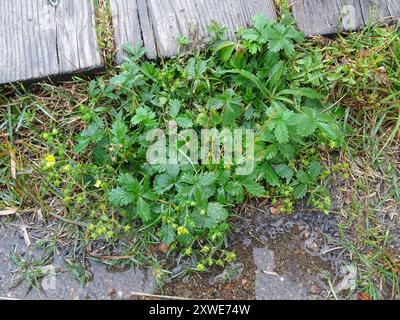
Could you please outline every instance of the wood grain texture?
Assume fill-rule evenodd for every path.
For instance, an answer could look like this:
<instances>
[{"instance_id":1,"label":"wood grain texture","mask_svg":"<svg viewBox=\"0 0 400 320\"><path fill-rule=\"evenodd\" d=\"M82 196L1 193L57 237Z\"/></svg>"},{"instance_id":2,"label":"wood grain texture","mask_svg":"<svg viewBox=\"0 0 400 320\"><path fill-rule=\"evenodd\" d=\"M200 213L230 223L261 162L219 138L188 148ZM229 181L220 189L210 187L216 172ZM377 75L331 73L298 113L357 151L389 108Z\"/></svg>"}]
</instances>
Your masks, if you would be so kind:
<instances>
[{"instance_id":1,"label":"wood grain texture","mask_svg":"<svg viewBox=\"0 0 400 320\"><path fill-rule=\"evenodd\" d=\"M351 31L356 30L364 26L368 23L392 22L396 19L386 19L389 17L398 17L400 14L400 0L289 0L291 5L292 11L299 28L305 32L307 36L316 35L322 35L331 34L342 31Z\"/></svg>"},{"instance_id":2,"label":"wood grain texture","mask_svg":"<svg viewBox=\"0 0 400 320\"><path fill-rule=\"evenodd\" d=\"M115 39L117 50L117 62L121 63L124 59L120 47L125 43L134 44L142 40L146 48L148 57L153 58L157 56L164 57L170 57L178 53L178 40L180 36L185 36L191 39L196 38L196 42L201 43L207 35L207 27L214 21L229 28L231 34L240 26L244 26L250 23L253 16L258 13L265 13L270 19L276 19L276 12L272 0L110 0L113 23L115 31Z\"/></svg>"},{"instance_id":3,"label":"wood grain texture","mask_svg":"<svg viewBox=\"0 0 400 320\"><path fill-rule=\"evenodd\" d=\"M116 59L119 64L124 61L124 53L122 49L122 45L127 43L133 45L134 45L140 41L142 41L146 49L148 58L153 59L157 57L154 35L148 11L148 5L146 0L110 0L110 7L114 30L116 49L117 47Z\"/></svg>"},{"instance_id":4,"label":"wood grain texture","mask_svg":"<svg viewBox=\"0 0 400 320\"><path fill-rule=\"evenodd\" d=\"M400 19L400 0L386 0L387 7L391 18L396 21Z\"/></svg>"},{"instance_id":5,"label":"wood grain texture","mask_svg":"<svg viewBox=\"0 0 400 320\"><path fill-rule=\"evenodd\" d=\"M102 65L101 56L99 52L94 22L94 10L92 0L58 0L58 6L51 5L49 0L0 0L0 42L2 46L0 53L0 83L5 83L26 80L39 79L44 77L77 72L98 68Z\"/></svg>"},{"instance_id":6,"label":"wood grain texture","mask_svg":"<svg viewBox=\"0 0 400 320\"><path fill-rule=\"evenodd\" d=\"M207 35L207 28L212 22L216 22L221 25L228 27L231 34L240 26L245 26L251 23L252 17L258 13L264 13L271 19L276 19L276 11L272 0L148 0L150 16L153 22L153 27L159 54L164 57L170 57L174 55L178 52L178 40L180 36L184 36L198 43L204 42Z\"/></svg>"}]
</instances>

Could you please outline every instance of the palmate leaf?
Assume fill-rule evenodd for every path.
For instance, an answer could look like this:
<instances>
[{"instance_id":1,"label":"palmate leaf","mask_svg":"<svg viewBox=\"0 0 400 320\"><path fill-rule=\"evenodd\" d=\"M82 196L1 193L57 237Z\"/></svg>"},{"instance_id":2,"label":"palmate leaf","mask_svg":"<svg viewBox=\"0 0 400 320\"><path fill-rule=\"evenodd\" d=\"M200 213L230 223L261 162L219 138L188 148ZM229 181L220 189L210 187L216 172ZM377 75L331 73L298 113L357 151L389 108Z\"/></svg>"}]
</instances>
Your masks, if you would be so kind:
<instances>
[{"instance_id":1,"label":"palmate leaf","mask_svg":"<svg viewBox=\"0 0 400 320\"><path fill-rule=\"evenodd\" d=\"M102 140L104 136L104 125L103 121L99 120L97 121L92 123L78 136L77 141L78 143L74 150L75 153L80 153L84 152L88 148L90 144L95 143L96 143Z\"/></svg>"},{"instance_id":2,"label":"palmate leaf","mask_svg":"<svg viewBox=\"0 0 400 320\"><path fill-rule=\"evenodd\" d=\"M136 196L140 193L140 185L139 181L130 174L128 173L124 173L120 175L118 179L118 182L126 191L131 193Z\"/></svg>"},{"instance_id":3,"label":"palmate leaf","mask_svg":"<svg viewBox=\"0 0 400 320\"><path fill-rule=\"evenodd\" d=\"M133 125L137 125L141 123L145 123L145 124L152 121L155 117L155 113L151 111L144 107L139 107L136 111L136 112L135 116L132 117L131 122Z\"/></svg>"},{"instance_id":4,"label":"palmate leaf","mask_svg":"<svg viewBox=\"0 0 400 320\"><path fill-rule=\"evenodd\" d=\"M268 40L268 32L270 27L273 22L267 20L267 18L265 14L261 13L253 17L252 22L253 20L253 28L245 29L243 33L243 39L244 39L251 42L255 42L259 44L265 44Z\"/></svg>"},{"instance_id":5,"label":"palmate leaf","mask_svg":"<svg viewBox=\"0 0 400 320\"><path fill-rule=\"evenodd\" d=\"M289 56L293 55L295 51L294 46L294 42L300 42L304 40L304 34L298 31L291 26L285 26L281 24L275 23L272 28L268 31L268 45L269 49L273 52L278 52L282 50Z\"/></svg>"}]
</instances>

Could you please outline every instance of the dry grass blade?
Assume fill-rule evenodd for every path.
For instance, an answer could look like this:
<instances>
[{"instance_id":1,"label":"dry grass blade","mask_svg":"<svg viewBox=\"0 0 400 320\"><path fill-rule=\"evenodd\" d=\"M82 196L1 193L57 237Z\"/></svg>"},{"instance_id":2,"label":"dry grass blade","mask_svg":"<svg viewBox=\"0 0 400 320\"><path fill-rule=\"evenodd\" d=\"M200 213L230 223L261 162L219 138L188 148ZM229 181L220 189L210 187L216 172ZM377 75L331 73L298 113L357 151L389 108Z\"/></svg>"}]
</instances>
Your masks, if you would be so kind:
<instances>
[{"instance_id":1,"label":"dry grass blade","mask_svg":"<svg viewBox=\"0 0 400 320\"><path fill-rule=\"evenodd\" d=\"M13 150L10 150L10 163L11 173L11 177L14 179L16 179L17 175L17 169L15 158L15 154Z\"/></svg>"},{"instance_id":2,"label":"dry grass blade","mask_svg":"<svg viewBox=\"0 0 400 320\"><path fill-rule=\"evenodd\" d=\"M18 208L7 208L5 209L0 211L0 216L8 216L16 214L18 212Z\"/></svg>"}]
</instances>

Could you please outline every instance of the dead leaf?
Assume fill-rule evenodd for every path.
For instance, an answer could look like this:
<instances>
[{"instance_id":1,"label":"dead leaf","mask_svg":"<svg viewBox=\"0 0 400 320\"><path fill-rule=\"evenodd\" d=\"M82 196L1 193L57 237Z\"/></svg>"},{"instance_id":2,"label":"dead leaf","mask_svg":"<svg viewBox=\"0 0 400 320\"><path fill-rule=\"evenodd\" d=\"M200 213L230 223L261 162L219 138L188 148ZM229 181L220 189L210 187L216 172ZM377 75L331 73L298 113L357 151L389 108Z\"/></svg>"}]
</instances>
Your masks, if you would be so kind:
<instances>
[{"instance_id":1,"label":"dead leaf","mask_svg":"<svg viewBox=\"0 0 400 320\"><path fill-rule=\"evenodd\" d=\"M278 215L282 212L279 210L283 207L279 205L277 206L272 206L270 207L270 211L272 215Z\"/></svg>"},{"instance_id":2,"label":"dead leaf","mask_svg":"<svg viewBox=\"0 0 400 320\"><path fill-rule=\"evenodd\" d=\"M16 214L18 210L17 208L7 208L1 211L0 212L0 216L7 216Z\"/></svg>"},{"instance_id":3,"label":"dead leaf","mask_svg":"<svg viewBox=\"0 0 400 320\"><path fill-rule=\"evenodd\" d=\"M368 294L364 292L360 292L359 294L358 292L358 299L361 300L372 300L372 299Z\"/></svg>"},{"instance_id":4,"label":"dead leaf","mask_svg":"<svg viewBox=\"0 0 400 320\"><path fill-rule=\"evenodd\" d=\"M35 212L37 215L40 221L41 220L43 221L44 220L42 212L42 209L40 208L38 209L36 209Z\"/></svg>"},{"instance_id":5,"label":"dead leaf","mask_svg":"<svg viewBox=\"0 0 400 320\"><path fill-rule=\"evenodd\" d=\"M233 287L231 283L230 283L226 285L224 289L228 291L233 291Z\"/></svg>"},{"instance_id":6,"label":"dead leaf","mask_svg":"<svg viewBox=\"0 0 400 320\"><path fill-rule=\"evenodd\" d=\"M27 229L25 225L21 225L20 228L22 232L23 237L26 245L28 248L31 246L31 242L28 234Z\"/></svg>"},{"instance_id":7,"label":"dead leaf","mask_svg":"<svg viewBox=\"0 0 400 320\"><path fill-rule=\"evenodd\" d=\"M159 251L164 254L167 254L169 249L169 247L163 243L160 243L157 248L158 250Z\"/></svg>"},{"instance_id":8,"label":"dead leaf","mask_svg":"<svg viewBox=\"0 0 400 320\"><path fill-rule=\"evenodd\" d=\"M359 52L359 56L360 58L364 58L370 55L370 54L369 50L365 49L366 48L361 48Z\"/></svg>"},{"instance_id":9,"label":"dead leaf","mask_svg":"<svg viewBox=\"0 0 400 320\"><path fill-rule=\"evenodd\" d=\"M11 173L11 177L14 179L16 179L17 175L16 164L15 158L15 154L14 151L11 150L10 155L10 163Z\"/></svg>"},{"instance_id":10,"label":"dead leaf","mask_svg":"<svg viewBox=\"0 0 400 320\"><path fill-rule=\"evenodd\" d=\"M389 79L386 69L384 67L380 67L379 69L378 67L377 77L377 81L378 79L379 83L387 87L391 87L391 81Z\"/></svg>"}]
</instances>

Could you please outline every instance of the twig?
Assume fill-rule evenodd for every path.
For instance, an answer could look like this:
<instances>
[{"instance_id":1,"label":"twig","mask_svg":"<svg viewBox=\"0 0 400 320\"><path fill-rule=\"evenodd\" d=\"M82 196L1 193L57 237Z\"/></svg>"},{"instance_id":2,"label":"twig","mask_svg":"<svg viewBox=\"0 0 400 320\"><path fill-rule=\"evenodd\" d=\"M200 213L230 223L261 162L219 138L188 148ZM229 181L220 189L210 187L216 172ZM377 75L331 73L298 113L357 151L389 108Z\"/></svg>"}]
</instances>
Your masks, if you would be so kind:
<instances>
[{"instance_id":1,"label":"twig","mask_svg":"<svg viewBox=\"0 0 400 320\"><path fill-rule=\"evenodd\" d=\"M88 227L88 225L84 223L76 221L71 220L63 217L55 213L49 212L48 213L49 215L53 217L66 223L72 224L75 225L86 228Z\"/></svg>"},{"instance_id":2,"label":"twig","mask_svg":"<svg viewBox=\"0 0 400 320\"><path fill-rule=\"evenodd\" d=\"M135 257L134 255L128 256L98 256L91 253L89 253L90 256L97 259L106 260L117 260L130 259Z\"/></svg>"},{"instance_id":3,"label":"twig","mask_svg":"<svg viewBox=\"0 0 400 320\"><path fill-rule=\"evenodd\" d=\"M132 292L131 295L138 296L140 296L152 298L164 299L175 300L195 300L192 298L188 298L176 296L172 296L158 295L151 294L138 292Z\"/></svg>"}]
</instances>

